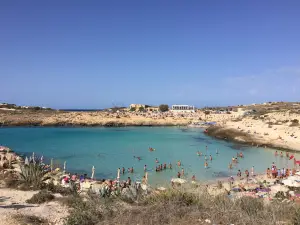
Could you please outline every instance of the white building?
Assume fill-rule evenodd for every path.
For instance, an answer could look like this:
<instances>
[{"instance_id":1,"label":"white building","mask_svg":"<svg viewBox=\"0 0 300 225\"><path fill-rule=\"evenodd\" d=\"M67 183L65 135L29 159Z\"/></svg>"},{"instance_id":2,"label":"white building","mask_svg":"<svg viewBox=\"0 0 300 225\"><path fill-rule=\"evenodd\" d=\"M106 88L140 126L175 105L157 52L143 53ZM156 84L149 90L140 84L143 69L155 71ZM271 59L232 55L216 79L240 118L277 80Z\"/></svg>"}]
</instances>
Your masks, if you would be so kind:
<instances>
[{"instance_id":1,"label":"white building","mask_svg":"<svg viewBox=\"0 0 300 225\"><path fill-rule=\"evenodd\" d=\"M195 112L195 108L194 106L186 105L172 105L171 111L174 112Z\"/></svg>"}]
</instances>

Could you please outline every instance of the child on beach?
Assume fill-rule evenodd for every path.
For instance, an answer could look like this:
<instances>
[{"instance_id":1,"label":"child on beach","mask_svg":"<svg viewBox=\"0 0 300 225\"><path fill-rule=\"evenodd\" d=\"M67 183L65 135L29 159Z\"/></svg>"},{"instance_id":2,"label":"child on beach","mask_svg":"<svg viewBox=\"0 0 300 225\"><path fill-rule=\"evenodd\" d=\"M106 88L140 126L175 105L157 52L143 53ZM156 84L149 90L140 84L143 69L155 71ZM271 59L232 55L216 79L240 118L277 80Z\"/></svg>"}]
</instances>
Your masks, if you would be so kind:
<instances>
[{"instance_id":1,"label":"child on beach","mask_svg":"<svg viewBox=\"0 0 300 225\"><path fill-rule=\"evenodd\" d=\"M267 177L267 178L271 178L270 173L271 173L270 168L267 168L267 173L266 171Z\"/></svg>"},{"instance_id":2,"label":"child on beach","mask_svg":"<svg viewBox=\"0 0 300 225\"><path fill-rule=\"evenodd\" d=\"M195 175L192 176L192 181L195 181L196 179Z\"/></svg>"}]
</instances>

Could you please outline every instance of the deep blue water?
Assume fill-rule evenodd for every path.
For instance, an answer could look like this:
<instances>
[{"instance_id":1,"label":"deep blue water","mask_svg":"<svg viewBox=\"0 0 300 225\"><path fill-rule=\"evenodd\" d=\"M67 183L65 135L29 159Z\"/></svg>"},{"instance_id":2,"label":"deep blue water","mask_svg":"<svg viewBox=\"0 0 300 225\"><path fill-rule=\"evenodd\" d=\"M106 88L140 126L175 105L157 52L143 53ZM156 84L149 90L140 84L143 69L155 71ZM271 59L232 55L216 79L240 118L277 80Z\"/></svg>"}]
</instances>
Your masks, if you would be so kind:
<instances>
[{"instance_id":1,"label":"deep blue water","mask_svg":"<svg viewBox=\"0 0 300 225\"><path fill-rule=\"evenodd\" d=\"M224 176L235 175L238 169L244 170L249 169L254 165L257 172L263 172L275 161L281 167L287 167L288 159L274 156L274 150L269 149L249 147L213 139L204 135L202 130L197 128L182 129L175 127L127 127L125 128L0 128L0 145L5 145L20 153L30 155L34 152L39 156L43 155L47 159L54 158L55 164L62 166L63 162L67 161L67 170L91 174L91 169L94 164L96 171L96 178L116 178L117 168L126 167L134 167L134 174L125 174L124 179L130 176L134 179L139 179L144 175L143 168L147 165L149 176L149 180L152 184L169 182L172 177L176 177L177 172L184 168L187 180L195 173L197 180L209 180ZM240 160L236 167L229 172L228 165L232 158L238 151L243 151L245 158ZM208 146L208 155L212 155L213 159L209 164L209 169L204 169L204 156L200 157L196 154L198 150L205 154L205 146ZM173 169L160 172L155 172L156 158L162 163L172 163ZM182 161L182 168L176 166L178 160ZM157 149L152 152L148 151L149 147ZM133 156L141 156L140 162ZM218 149L219 155L216 154L216 149Z\"/></svg>"}]
</instances>

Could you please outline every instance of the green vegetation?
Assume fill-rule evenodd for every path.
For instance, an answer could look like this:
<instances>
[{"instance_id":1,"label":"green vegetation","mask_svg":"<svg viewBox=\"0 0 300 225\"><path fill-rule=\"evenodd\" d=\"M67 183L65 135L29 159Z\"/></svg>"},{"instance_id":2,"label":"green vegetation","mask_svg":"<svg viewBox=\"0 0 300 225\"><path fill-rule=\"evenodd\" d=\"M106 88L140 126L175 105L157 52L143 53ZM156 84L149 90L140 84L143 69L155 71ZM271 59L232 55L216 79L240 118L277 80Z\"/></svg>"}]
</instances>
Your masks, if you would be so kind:
<instances>
[{"instance_id":1,"label":"green vegetation","mask_svg":"<svg viewBox=\"0 0 300 225\"><path fill-rule=\"evenodd\" d=\"M33 195L31 199L26 200L27 203L32 204L39 204L47 202L53 200L55 198L52 194L45 190L42 190L36 194Z\"/></svg>"},{"instance_id":2,"label":"green vegetation","mask_svg":"<svg viewBox=\"0 0 300 225\"><path fill-rule=\"evenodd\" d=\"M165 112L169 110L169 106L166 104L161 104L160 106L159 104L159 109L161 112Z\"/></svg>"},{"instance_id":3,"label":"green vegetation","mask_svg":"<svg viewBox=\"0 0 300 225\"><path fill-rule=\"evenodd\" d=\"M44 168L37 163L31 163L28 165L21 166L21 170L20 177L21 178L20 182L34 189L38 189L42 187L44 183L45 180L50 179L44 175L46 175L46 173L44 170Z\"/></svg>"},{"instance_id":4,"label":"green vegetation","mask_svg":"<svg viewBox=\"0 0 300 225\"><path fill-rule=\"evenodd\" d=\"M233 201L225 194L214 197L208 194L205 189L193 193L183 190L169 189L164 192L158 194L141 197L138 203L134 203L130 204L117 202L111 198L107 199L102 199L96 196L89 196L84 199L77 197L68 200L68 206L72 208L69 215L66 219L66 225L73 225L80 224L84 225L105 224L118 224L127 225L138 224L142 225L151 224L172 224L177 225L200 224L206 224L204 220L210 220L212 224L236 224L253 225L296 224L300 224L300 211L297 205L277 202L273 202L270 204L264 204L263 200L250 197L243 197Z\"/></svg>"},{"instance_id":5,"label":"green vegetation","mask_svg":"<svg viewBox=\"0 0 300 225\"><path fill-rule=\"evenodd\" d=\"M135 107L131 107L130 110L132 112L136 111L136 108Z\"/></svg>"},{"instance_id":6,"label":"green vegetation","mask_svg":"<svg viewBox=\"0 0 300 225\"><path fill-rule=\"evenodd\" d=\"M140 107L139 108L139 112L144 112L145 110L146 109L142 106Z\"/></svg>"}]
</instances>

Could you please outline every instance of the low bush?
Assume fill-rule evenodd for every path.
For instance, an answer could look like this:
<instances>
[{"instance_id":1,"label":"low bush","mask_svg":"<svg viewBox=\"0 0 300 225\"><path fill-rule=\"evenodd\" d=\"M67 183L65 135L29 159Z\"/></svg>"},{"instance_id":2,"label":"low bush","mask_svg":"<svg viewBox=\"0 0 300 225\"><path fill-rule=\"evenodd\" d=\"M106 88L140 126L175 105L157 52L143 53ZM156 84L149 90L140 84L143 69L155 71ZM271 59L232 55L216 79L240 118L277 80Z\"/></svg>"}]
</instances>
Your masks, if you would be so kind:
<instances>
[{"instance_id":1,"label":"low bush","mask_svg":"<svg viewBox=\"0 0 300 225\"><path fill-rule=\"evenodd\" d=\"M27 224L34 225L47 225L49 224L47 220L33 215L27 215L17 214L17 215L13 217L18 221L20 225L29 225Z\"/></svg>"},{"instance_id":2,"label":"low bush","mask_svg":"<svg viewBox=\"0 0 300 225\"><path fill-rule=\"evenodd\" d=\"M44 188L49 191L53 193L58 193L64 196L73 195L78 193L74 190L74 189L63 187L59 185L54 185L54 183L52 182L48 182L50 183L46 184Z\"/></svg>"},{"instance_id":3,"label":"low bush","mask_svg":"<svg viewBox=\"0 0 300 225\"><path fill-rule=\"evenodd\" d=\"M54 195L53 195L47 191L45 190L43 190L39 192L38 193L33 195L30 199L26 200L27 203L32 204L40 204L53 200L55 198Z\"/></svg>"},{"instance_id":4,"label":"low bush","mask_svg":"<svg viewBox=\"0 0 300 225\"><path fill-rule=\"evenodd\" d=\"M110 208L110 202L103 202L99 197L95 197L88 196L84 199L79 197L75 198L67 197L68 205L71 209L70 214L66 220L66 225L74 225L80 224L84 225L105 224L117 224L128 225L137 224L141 225L156 224L188 225L189 224L206 224L204 221L208 219L214 224L232 224L253 225L296 224L300 224L300 209L296 206L292 204L286 204L278 202L274 202L265 206L262 200L250 197L243 197L234 201L229 198L227 194L221 195L214 197L208 194L205 189L202 190L198 189L192 194L193 188L188 191L173 189L168 189L164 192L144 197L139 203L129 204L122 202L112 206L116 208ZM112 201L105 198L104 200Z\"/></svg>"}]
</instances>

